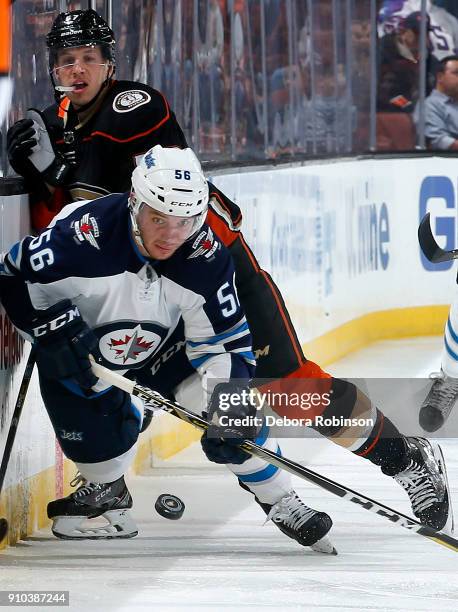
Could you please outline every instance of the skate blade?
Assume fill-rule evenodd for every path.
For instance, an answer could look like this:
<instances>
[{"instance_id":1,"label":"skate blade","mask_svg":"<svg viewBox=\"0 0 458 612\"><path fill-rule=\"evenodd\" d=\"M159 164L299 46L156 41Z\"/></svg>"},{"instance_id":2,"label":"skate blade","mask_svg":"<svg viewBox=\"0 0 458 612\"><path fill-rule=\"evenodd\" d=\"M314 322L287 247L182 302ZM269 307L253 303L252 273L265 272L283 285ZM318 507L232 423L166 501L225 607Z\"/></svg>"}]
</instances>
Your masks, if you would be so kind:
<instances>
[{"instance_id":1,"label":"skate blade","mask_svg":"<svg viewBox=\"0 0 458 612\"><path fill-rule=\"evenodd\" d=\"M92 540L105 539L123 539L135 537L139 533L136 525L130 516L127 510L106 511L101 517L90 519L84 516L59 516L53 518L52 532L57 538L68 540L88 539ZM102 517L106 519L105 524L100 524L99 519Z\"/></svg>"},{"instance_id":2,"label":"skate blade","mask_svg":"<svg viewBox=\"0 0 458 612\"><path fill-rule=\"evenodd\" d=\"M325 536L319 540L309 547L314 551L326 554L337 555L338 553L336 549L328 537Z\"/></svg>"},{"instance_id":3,"label":"skate blade","mask_svg":"<svg viewBox=\"0 0 458 612\"><path fill-rule=\"evenodd\" d=\"M443 454L442 449L440 445L436 443L437 444L432 444L433 453L440 466L444 476L445 482L445 489L448 495L449 505L449 512L446 523L441 531L453 537L454 531L454 518L449 485L447 471Z\"/></svg>"}]
</instances>

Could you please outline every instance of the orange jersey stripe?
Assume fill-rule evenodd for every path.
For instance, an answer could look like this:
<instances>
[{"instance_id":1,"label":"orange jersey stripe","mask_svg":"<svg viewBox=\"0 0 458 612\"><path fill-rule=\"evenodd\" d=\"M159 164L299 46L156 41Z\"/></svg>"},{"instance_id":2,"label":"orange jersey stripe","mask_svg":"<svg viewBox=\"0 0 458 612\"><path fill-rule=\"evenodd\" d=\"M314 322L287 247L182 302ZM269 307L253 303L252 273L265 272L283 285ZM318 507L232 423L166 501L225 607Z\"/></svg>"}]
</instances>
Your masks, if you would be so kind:
<instances>
[{"instance_id":1,"label":"orange jersey stripe","mask_svg":"<svg viewBox=\"0 0 458 612\"><path fill-rule=\"evenodd\" d=\"M211 209L209 209L207 215L206 219L206 223L210 226L221 240L226 247L230 246L236 239L240 234L231 230L225 222Z\"/></svg>"}]
</instances>

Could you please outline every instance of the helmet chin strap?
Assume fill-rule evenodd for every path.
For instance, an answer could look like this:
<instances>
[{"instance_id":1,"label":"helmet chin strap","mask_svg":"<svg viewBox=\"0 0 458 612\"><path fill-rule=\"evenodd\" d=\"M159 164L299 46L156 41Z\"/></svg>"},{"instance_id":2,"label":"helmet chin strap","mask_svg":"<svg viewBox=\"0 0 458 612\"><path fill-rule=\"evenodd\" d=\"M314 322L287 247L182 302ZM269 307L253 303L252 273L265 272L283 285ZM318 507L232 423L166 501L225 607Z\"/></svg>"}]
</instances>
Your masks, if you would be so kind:
<instances>
[{"instance_id":1,"label":"helmet chin strap","mask_svg":"<svg viewBox=\"0 0 458 612\"><path fill-rule=\"evenodd\" d=\"M136 213L135 210L135 205L131 202L129 197L129 202L128 206L129 210L132 227L133 236L135 241L139 247L143 248L147 252L148 252L141 236L141 233L137 221L137 214L140 212L141 205Z\"/></svg>"}]
</instances>

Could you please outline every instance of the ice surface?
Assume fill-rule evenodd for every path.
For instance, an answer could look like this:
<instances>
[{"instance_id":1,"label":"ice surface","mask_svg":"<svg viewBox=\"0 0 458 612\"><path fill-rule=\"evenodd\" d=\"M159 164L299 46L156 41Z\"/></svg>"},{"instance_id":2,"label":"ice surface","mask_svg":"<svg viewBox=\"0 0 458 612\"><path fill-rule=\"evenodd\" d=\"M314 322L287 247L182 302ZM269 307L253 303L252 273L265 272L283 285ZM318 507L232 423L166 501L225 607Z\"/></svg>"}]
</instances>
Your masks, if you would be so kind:
<instances>
[{"instance_id":1,"label":"ice surface","mask_svg":"<svg viewBox=\"0 0 458 612\"><path fill-rule=\"evenodd\" d=\"M131 478L128 482L135 501L133 514L139 525L139 537L126 541L80 542L58 541L46 529L0 553L0 589L65 589L70 591L70 608L56 608L83 611L259 610L382 611L458 611L458 554L394 525L370 513L298 479L293 480L295 488L309 505L329 512L333 519L332 539L339 552L338 557L322 555L303 548L286 538L272 524L262 525L265 516L224 469L209 465L206 469L157 469L147 476ZM306 461L309 466L397 509L409 513L407 497L396 483L380 474L378 469L323 440L297 440L282 443L284 453L293 459ZM389 364L391 369L398 362L403 375L424 375L434 361L433 370L439 362L440 339L420 339L413 341L379 343L334 365L335 374L375 376ZM161 517L154 511L154 501L164 491L179 495L187 505L183 518L175 523ZM446 457L454 502L458 508L458 441L441 441ZM392 375L392 370L381 372L381 376Z\"/></svg>"}]
</instances>

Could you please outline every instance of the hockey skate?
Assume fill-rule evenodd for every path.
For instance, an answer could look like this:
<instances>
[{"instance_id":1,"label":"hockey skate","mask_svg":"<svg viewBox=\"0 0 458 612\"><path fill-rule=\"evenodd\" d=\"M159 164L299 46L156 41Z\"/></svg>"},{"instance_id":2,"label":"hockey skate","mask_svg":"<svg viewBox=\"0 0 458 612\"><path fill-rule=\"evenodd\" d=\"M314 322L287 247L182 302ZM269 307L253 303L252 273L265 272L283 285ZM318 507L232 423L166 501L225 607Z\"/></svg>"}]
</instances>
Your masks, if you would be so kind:
<instances>
[{"instance_id":1,"label":"hockey skate","mask_svg":"<svg viewBox=\"0 0 458 612\"><path fill-rule=\"evenodd\" d=\"M295 491L292 490L286 494L275 504L262 503L255 496L255 500L261 507L267 515L264 525L270 520L286 535L295 540L302 546L310 546L314 551L323 553L336 555L337 551L326 535L332 527L332 519L325 513L310 508L303 503ZM239 480L240 485L244 490L251 491L246 485Z\"/></svg>"},{"instance_id":2,"label":"hockey skate","mask_svg":"<svg viewBox=\"0 0 458 612\"><path fill-rule=\"evenodd\" d=\"M413 437L407 437L409 463L405 469L397 473L393 474L382 468L383 473L391 476L404 488L408 495L412 506L412 511L421 523L437 530L443 530L449 533L453 533L453 515L450 503L450 493L448 484L445 464L442 452L439 445L423 438Z\"/></svg>"},{"instance_id":3,"label":"hockey skate","mask_svg":"<svg viewBox=\"0 0 458 612\"><path fill-rule=\"evenodd\" d=\"M66 497L50 502L47 507L48 517L53 520L52 531L55 536L62 539L100 539L131 538L139 533L136 525L129 514L129 510L132 506L132 498L122 477L111 483L103 484L93 483L85 480L81 475L77 475L71 483L72 487L80 484L78 489ZM97 521L97 517L103 517L107 522L103 526Z\"/></svg>"},{"instance_id":4,"label":"hockey skate","mask_svg":"<svg viewBox=\"0 0 458 612\"><path fill-rule=\"evenodd\" d=\"M419 418L420 426L426 431L433 432L439 429L446 421L458 397L458 379L449 377L442 371L434 373L430 376L434 381L420 409Z\"/></svg>"},{"instance_id":5,"label":"hockey skate","mask_svg":"<svg viewBox=\"0 0 458 612\"><path fill-rule=\"evenodd\" d=\"M295 540L303 546L310 546L314 551L330 554L338 554L336 550L329 539L326 535L332 527L332 520L326 513L317 511L305 505L293 489L280 499L276 504L272 505L259 503L267 513L266 523L270 520L286 535Z\"/></svg>"}]
</instances>

